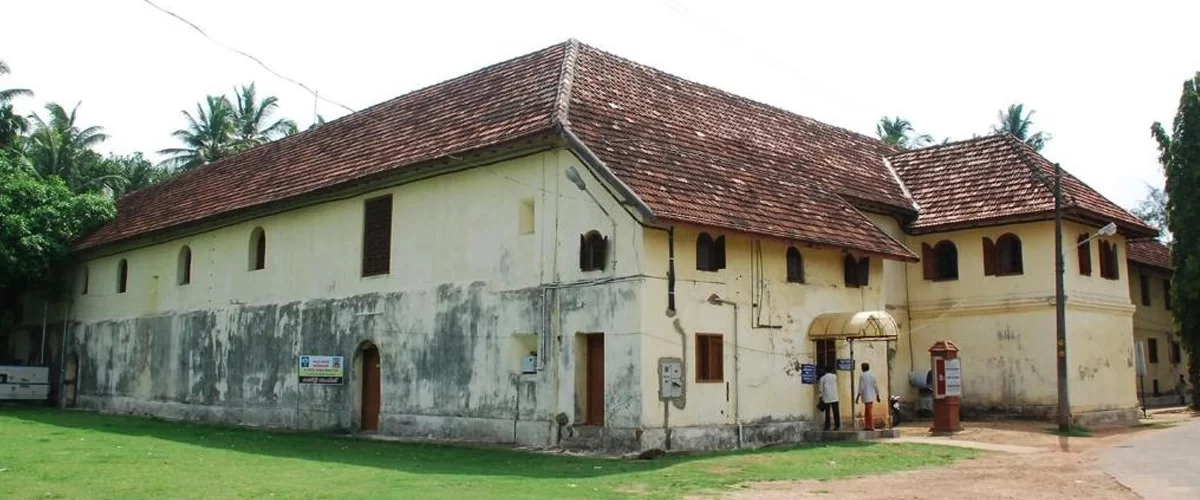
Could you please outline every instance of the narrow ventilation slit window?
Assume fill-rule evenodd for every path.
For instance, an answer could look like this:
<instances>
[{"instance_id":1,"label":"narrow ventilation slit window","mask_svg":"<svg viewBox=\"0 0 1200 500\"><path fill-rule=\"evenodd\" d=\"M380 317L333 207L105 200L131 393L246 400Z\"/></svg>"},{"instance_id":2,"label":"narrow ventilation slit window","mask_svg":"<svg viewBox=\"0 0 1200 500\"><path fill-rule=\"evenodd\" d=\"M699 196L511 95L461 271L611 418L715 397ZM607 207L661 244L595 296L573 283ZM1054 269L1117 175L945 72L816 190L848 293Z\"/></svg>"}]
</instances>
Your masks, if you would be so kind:
<instances>
[{"instance_id":1,"label":"narrow ventilation slit window","mask_svg":"<svg viewBox=\"0 0 1200 500\"><path fill-rule=\"evenodd\" d=\"M1147 361L1150 363L1155 363L1155 364L1159 362L1158 349L1158 344L1157 339L1153 338L1148 338L1146 342L1147 350Z\"/></svg>"},{"instance_id":2,"label":"narrow ventilation slit window","mask_svg":"<svg viewBox=\"0 0 1200 500\"><path fill-rule=\"evenodd\" d=\"M190 283L191 279L191 274L192 254L190 248L186 245L181 248L178 258L177 271L177 284L182 285L186 285Z\"/></svg>"},{"instance_id":3,"label":"narrow ventilation slit window","mask_svg":"<svg viewBox=\"0 0 1200 500\"><path fill-rule=\"evenodd\" d=\"M85 295L88 294L89 289L90 269L86 266L82 266L82 283L81 294Z\"/></svg>"},{"instance_id":4,"label":"narrow ventilation slit window","mask_svg":"<svg viewBox=\"0 0 1200 500\"><path fill-rule=\"evenodd\" d=\"M249 269L253 271L265 269L266 257L266 243L265 232L261 227L257 227L252 231L250 240L249 251Z\"/></svg>"},{"instance_id":5,"label":"narrow ventilation slit window","mask_svg":"<svg viewBox=\"0 0 1200 500\"><path fill-rule=\"evenodd\" d=\"M786 254L786 281L792 283L805 283L803 258L801 252L795 247L789 247Z\"/></svg>"},{"instance_id":6,"label":"narrow ventilation slit window","mask_svg":"<svg viewBox=\"0 0 1200 500\"><path fill-rule=\"evenodd\" d=\"M580 236L580 267L581 271L603 271L606 266L608 247L608 242L607 237L602 236L598 231L593 230Z\"/></svg>"},{"instance_id":7,"label":"narrow ventilation slit window","mask_svg":"<svg viewBox=\"0 0 1200 500\"><path fill-rule=\"evenodd\" d=\"M363 277L388 274L390 270L390 263L392 232L393 199L391 195L365 200L364 205L363 242L362 250L361 273Z\"/></svg>"},{"instance_id":8,"label":"narrow ventilation slit window","mask_svg":"<svg viewBox=\"0 0 1200 500\"><path fill-rule=\"evenodd\" d=\"M959 276L958 269L958 256L956 244L944 239L932 247L927 244L922 244L922 255L924 279L935 281L948 281L957 280Z\"/></svg>"},{"instance_id":9,"label":"narrow ventilation slit window","mask_svg":"<svg viewBox=\"0 0 1200 500\"><path fill-rule=\"evenodd\" d=\"M1144 306L1151 306L1150 287L1150 277L1146 275L1141 275L1139 280L1141 299L1141 304Z\"/></svg>"},{"instance_id":10,"label":"narrow ventilation slit window","mask_svg":"<svg viewBox=\"0 0 1200 500\"><path fill-rule=\"evenodd\" d=\"M118 264L117 271L117 293L126 293L128 281L128 265L126 259L121 259Z\"/></svg>"},{"instance_id":11,"label":"narrow ventilation slit window","mask_svg":"<svg viewBox=\"0 0 1200 500\"><path fill-rule=\"evenodd\" d=\"M724 381L723 374L724 359L723 354L723 336L718 334L696 334L696 381L700 383L715 383Z\"/></svg>"}]
</instances>

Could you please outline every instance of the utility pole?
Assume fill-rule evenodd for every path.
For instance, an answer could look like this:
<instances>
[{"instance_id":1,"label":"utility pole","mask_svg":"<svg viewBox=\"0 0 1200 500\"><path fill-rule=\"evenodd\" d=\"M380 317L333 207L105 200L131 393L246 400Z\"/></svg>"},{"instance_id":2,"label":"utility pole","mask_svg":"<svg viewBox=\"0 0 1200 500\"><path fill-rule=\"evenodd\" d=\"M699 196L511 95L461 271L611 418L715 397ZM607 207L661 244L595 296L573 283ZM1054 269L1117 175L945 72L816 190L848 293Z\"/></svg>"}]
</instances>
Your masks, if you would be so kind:
<instances>
[{"instance_id":1,"label":"utility pole","mask_svg":"<svg viewBox=\"0 0 1200 500\"><path fill-rule=\"evenodd\" d=\"M1055 267L1056 323L1057 386L1058 394L1058 425L1060 432L1068 433L1071 426L1067 372L1068 368L1066 354L1066 336L1063 247L1062 238L1062 177L1060 164L1055 163L1054 193L1055 223Z\"/></svg>"}]
</instances>

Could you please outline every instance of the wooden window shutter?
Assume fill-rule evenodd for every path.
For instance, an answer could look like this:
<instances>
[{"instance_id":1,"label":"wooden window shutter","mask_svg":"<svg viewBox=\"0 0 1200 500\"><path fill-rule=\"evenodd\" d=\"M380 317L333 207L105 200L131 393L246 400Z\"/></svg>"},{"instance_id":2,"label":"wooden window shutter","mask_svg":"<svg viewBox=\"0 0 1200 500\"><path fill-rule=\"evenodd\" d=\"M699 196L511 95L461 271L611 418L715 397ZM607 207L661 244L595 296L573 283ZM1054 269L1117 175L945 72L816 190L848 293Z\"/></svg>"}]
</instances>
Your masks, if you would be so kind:
<instances>
[{"instance_id":1,"label":"wooden window shutter","mask_svg":"<svg viewBox=\"0 0 1200 500\"><path fill-rule=\"evenodd\" d=\"M865 257L857 262L857 275L858 279L857 282L859 286L869 286L870 266L870 262L869 258Z\"/></svg>"},{"instance_id":2,"label":"wooden window shutter","mask_svg":"<svg viewBox=\"0 0 1200 500\"><path fill-rule=\"evenodd\" d=\"M593 249L595 255L593 262L594 267L599 270L605 270L607 261L608 243L608 239L606 235L596 241L596 245Z\"/></svg>"},{"instance_id":3,"label":"wooden window shutter","mask_svg":"<svg viewBox=\"0 0 1200 500\"><path fill-rule=\"evenodd\" d=\"M1090 242L1086 242L1089 236L1086 234L1081 234L1077 242L1078 243L1077 252L1078 250L1079 269L1080 275L1090 276L1092 272L1092 262L1091 257Z\"/></svg>"},{"instance_id":4,"label":"wooden window shutter","mask_svg":"<svg viewBox=\"0 0 1200 500\"><path fill-rule=\"evenodd\" d=\"M368 200L364 204L364 214L362 260L362 276L370 276L386 274L390 273L390 249L392 225L392 197L389 195Z\"/></svg>"},{"instance_id":5,"label":"wooden window shutter","mask_svg":"<svg viewBox=\"0 0 1200 500\"><path fill-rule=\"evenodd\" d=\"M713 239L706 233L702 233L697 237L696 250L696 269L702 271L715 271L710 266L712 258L713 246Z\"/></svg>"},{"instance_id":6,"label":"wooden window shutter","mask_svg":"<svg viewBox=\"0 0 1200 500\"><path fill-rule=\"evenodd\" d=\"M984 272L986 276L995 276L997 273L997 260L995 243L990 238L984 237L983 240L983 250Z\"/></svg>"},{"instance_id":7,"label":"wooden window shutter","mask_svg":"<svg viewBox=\"0 0 1200 500\"><path fill-rule=\"evenodd\" d=\"M581 271L590 271L589 260L591 253L588 246L587 238L585 234L581 234L580 237L579 266Z\"/></svg>"},{"instance_id":8,"label":"wooden window shutter","mask_svg":"<svg viewBox=\"0 0 1200 500\"><path fill-rule=\"evenodd\" d=\"M726 247L725 245L726 241L724 236L720 236L715 241L713 247L713 253L714 261L712 269L715 270L726 269Z\"/></svg>"},{"instance_id":9,"label":"wooden window shutter","mask_svg":"<svg viewBox=\"0 0 1200 500\"><path fill-rule=\"evenodd\" d=\"M928 280L934 280L936 277L936 261L934 249L926 243L922 243L922 253L923 275L923 279Z\"/></svg>"},{"instance_id":10,"label":"wooden window shutter","mask_svg":"<svg viewBox=\"0 0 1200 500\"><path fill-rule=\"evenodd\" d=\"M723 337L719 335L714 335L709 337L710 347L710 374L713 380L720 381L724 381L723 372Z\"/></svg>"},{"instance_id":11,"label":"wooden window shutter","mask_svg":"<svg viewBox=\"0 0 1200 500\"><path fill-rule=\"evenodd\" d=\"M853 256L847 254L844 258L844 283L846 287L859 287L858 278L857 263Z\"/></svg>"},{"instance_id":12,"label":"wooden window shutter","mask_svg":"<svg viewBox=\"0 0 1200 500\"><path fill-rule=\"evenodd\" d=\"M1116 280L1120 280L1120 265L1119 250L1117 244L1114 243L1110 245L1111 250L1110 255L1111 262L1109 266L1110 269L1111 279Z\"/></svg>"}]
</instances>

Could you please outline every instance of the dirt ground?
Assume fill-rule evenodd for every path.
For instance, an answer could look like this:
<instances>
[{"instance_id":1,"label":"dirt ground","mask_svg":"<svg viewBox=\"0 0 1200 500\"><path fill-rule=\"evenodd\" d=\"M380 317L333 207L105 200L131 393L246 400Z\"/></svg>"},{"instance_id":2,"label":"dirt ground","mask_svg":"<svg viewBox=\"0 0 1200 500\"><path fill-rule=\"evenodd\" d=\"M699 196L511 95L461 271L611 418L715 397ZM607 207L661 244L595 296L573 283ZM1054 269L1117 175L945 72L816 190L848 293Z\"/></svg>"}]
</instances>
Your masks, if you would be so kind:
<instances>
[{"instance_id":1,"label":"dirt ground","mask_svg":"<svg viewBox=\"0 0 1200 500\"><path fill-rule=\"evenodd\" d=\"M909 471L885 475L842 480L782 482L748 484L728 497L739 499L781 499L804 498L846 499L1040 499L1085 498L1092 500L1116 500L1140 498L1106 474L1096 463L1097 453L1137 433L1172 425L1192 416L1182 413L1160 413L1152 416L1137 427L1110 427L1094 428L1092 437L1061 438L1049 432L1053 425L1043 422L1008 421L996 422L963 422L964 430L950 439L956 440L1038 448L1039 452L1022 454L984 451L978 458L960 461L949 467ZM917 423L902 427L904 437L927 436L928 423Z\"/></svg>"}]
</instances>

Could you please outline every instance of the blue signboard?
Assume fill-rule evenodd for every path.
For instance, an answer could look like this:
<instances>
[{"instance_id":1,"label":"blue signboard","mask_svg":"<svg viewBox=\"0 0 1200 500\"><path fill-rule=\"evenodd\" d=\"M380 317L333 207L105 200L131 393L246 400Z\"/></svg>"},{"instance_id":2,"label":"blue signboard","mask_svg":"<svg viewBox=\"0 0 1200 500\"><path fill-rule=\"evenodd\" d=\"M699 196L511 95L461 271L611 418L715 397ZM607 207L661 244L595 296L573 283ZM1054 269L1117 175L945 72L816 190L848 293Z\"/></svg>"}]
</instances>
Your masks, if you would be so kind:
<instances>
[{"instance_id":1,"label":"blue signboard","mask_svg":"<svg viewBox=\"0 0 1200 500\"><path fill-rule=\"evenodd\" d=\"M818 379L817 372L817 366L814 364L802 364L800 372L802 384L816 384Z\"/></svg>"},{"instance_id":2,"label":"blue signboard","mask_svg":"<svg viewBox=\"0 0 1200 500\"><path fill-rule=\"evenodd\" d=\"M838 371L854 371L854 359L843 359L839 358L836 362Z\"/></svg>"}]
</instances>

